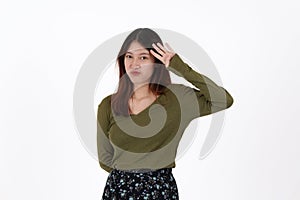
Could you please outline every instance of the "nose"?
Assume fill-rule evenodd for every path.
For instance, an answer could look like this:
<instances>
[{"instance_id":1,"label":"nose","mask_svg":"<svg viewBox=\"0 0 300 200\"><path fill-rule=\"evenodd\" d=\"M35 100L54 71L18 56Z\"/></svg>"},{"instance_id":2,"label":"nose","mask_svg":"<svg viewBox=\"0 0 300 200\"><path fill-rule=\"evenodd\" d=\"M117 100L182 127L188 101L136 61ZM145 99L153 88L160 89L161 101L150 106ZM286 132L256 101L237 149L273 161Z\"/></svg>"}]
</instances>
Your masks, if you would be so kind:
<instances>
[{"instance_id":1,"label":"nose","mask_svg":"<svg viewBox=\"0 0 300 200\"><path fill-rule=\"evenodd\" d=\"M140 62L138 58L134 58L132 61L131 66L131 68L140 68L141 66L140 67Z\"/></svg>"}]
</instances>

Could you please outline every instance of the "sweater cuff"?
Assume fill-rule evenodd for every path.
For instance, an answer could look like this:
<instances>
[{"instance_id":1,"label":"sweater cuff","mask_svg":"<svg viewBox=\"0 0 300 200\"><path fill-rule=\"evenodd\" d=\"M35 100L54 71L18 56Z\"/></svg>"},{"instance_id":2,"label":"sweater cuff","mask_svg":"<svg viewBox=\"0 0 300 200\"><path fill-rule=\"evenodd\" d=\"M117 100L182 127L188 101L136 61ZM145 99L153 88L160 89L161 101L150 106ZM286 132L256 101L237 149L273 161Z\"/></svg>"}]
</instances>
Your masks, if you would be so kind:
<instances>
[{"instance_id":1,"label":"sweater cuff","mask_svg":"<svg viewBox=\"0 0 300 200\"><path fill-rule=\"evenodd\" d=\"M106 165L101 162L99 162L101 168L108 172L109 173L114 169Z\"/></svg>"},{"instance_id":2,"label":"sweater cuff","mask_svg":"<svg viewBox=\"0 0 300 200\"><path fill-rule=\"evenodd\" d=\"M188 70L188 68L187 68L185 63L184 62L179 56L177 53L171 58L169 66L168 65L167 70L171 71L172 72L181 77L184 77L184 75Z\"/></svg>"}]
</instances>

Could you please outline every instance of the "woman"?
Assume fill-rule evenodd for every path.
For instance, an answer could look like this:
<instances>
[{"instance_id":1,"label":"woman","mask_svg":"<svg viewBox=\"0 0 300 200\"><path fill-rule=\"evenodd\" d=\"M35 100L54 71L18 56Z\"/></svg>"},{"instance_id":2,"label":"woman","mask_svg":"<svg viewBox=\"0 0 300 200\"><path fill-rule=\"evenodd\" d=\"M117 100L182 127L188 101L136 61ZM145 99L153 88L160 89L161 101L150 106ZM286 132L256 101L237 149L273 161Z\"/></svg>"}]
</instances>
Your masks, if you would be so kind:
<instances>
[{"instance_id":1,"label":"woman","mask_svg":"<svg viewBox=\"0 0 300 200\"><path fill-rule=\"evenodd\" d=\"M220 111L229 108L233 103L233 98L225 89L219 86L207 77L195 71L185 63L181 59L167 43L163 46L160 38L156 32L147 28L139 28L130 33L124 42L118 55L117 62L119 69L119 82L117 92L105 97L98 106L97 122L97 142L99 163L101 167L109 173L102 197L103 200L120 199L179 199L178 188L172 173L175 163L176 151L184 130L193 119ZM197 88L192 88L184 85L171 83L170 71L192 83Z\"/></svg>"}]
</instances>

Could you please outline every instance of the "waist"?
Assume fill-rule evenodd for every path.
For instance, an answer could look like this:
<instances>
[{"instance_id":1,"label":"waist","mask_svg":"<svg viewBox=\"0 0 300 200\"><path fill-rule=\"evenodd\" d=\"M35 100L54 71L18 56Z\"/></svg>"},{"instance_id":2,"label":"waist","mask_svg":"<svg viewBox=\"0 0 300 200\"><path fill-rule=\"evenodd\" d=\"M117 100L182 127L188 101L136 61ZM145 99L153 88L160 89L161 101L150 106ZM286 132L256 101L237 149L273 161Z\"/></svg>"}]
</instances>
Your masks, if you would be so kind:
<instances>
[{"instance_id":1,"label":"waist","mask_svg":"<svg viewBox=\"0 0 300 200\"><path fill-rule=\"evenodd\" d=\"M142 173L157 172L172 172L172 168L167 168L155 169L142 168L138 169L113 169L120 172L129 173Z\"/></svg>"}]
</instances>

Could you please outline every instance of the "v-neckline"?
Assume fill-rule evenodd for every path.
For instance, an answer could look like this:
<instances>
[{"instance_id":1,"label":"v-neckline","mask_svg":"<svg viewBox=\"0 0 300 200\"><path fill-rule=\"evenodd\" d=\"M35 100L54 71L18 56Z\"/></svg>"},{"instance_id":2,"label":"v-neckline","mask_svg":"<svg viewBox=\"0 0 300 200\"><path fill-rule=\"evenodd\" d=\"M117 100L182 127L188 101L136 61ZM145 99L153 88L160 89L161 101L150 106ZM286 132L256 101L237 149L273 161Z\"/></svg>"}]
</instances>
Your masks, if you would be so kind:
<instances>
[{"instance_id":1,"label":"v-neckline","mask_svg":"<svg viewBox=\"0 0 300 200\"><path fill-rule=\"evenodd\" d=\"M135 113L131 113L129 114L131 117L140 115L142 113L149 109L152 105L156 103L162 95L159 95L153 102L144 109L138 113L134 114Z\"/></svg>"}]
</instances>

